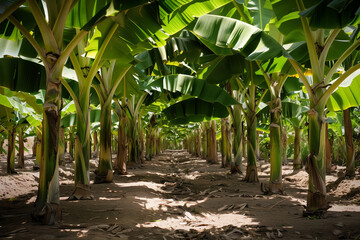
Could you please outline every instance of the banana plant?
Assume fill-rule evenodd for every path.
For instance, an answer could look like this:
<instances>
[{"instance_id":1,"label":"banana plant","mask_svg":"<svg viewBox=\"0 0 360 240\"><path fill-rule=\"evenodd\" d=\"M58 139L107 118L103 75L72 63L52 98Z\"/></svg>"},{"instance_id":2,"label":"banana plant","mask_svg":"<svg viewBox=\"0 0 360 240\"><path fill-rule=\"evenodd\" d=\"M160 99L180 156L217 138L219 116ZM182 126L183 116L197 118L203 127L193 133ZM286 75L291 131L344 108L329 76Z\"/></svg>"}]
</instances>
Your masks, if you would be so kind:
<instances>
[{"instance_id":1,"label":"banana plant","mask_svg":"<svg viewBox=\"0 0 360 240\"><path fill-rule=\"evenodd\" d=\"M20 167L24 168L23 149L24 151L23 140L24 132L23 132L25 125L29 125L30 122L33 127L37 127L41 124L39 116L42 113L41 106L36 103L36 98L32 95L27 93L21 92L14 92L6 88L0 87L0 101L2 125L7 127L8 144L7 157L7 173L16 173L15 168L15 140L17 130L19 130L19 156L18 163Z\"/></svg>"},{"instance_id":2,"label":"banana plant","mask_svg":"<svg viewBox=\"0 0 360 240\"><path fill-rule=\"evenodd\" d=\"M206 15L199 18L197 22L191 31L208 47L215 53L222 56L215 58L203 72L198 74L209 81L219 82L219 79L229 79L234 75L236 89L243 89L242 92L249 87L246 99L248 99L245 113L248 131L248 162L247 173L245 179L249 181L258 181L257 175L255 150L256 148L256 112L261 100L265 95L266 91L259 97L260 101L256 101L256 88L254 80L256 77L255 73L259 68L261 61L265 62L272 58L281 56L285 53L284 49L275 40L259 29L241 21L226 17L210 15ZM215 30L209 31L214 25L218 26ZM242 53L235 56L233 51ZM237 62L237 67L233 64ZM236 3L235 6L240 7Z\"/></svg>"},{"instance_id":3,"label":"banana plant","mask_svg":"<svg viewBox=\"0 0 360 240\"><path fill-rule=\"evenodd\" d=\"M121 175L126 175L127 173L127 155L128 151L127 144L127 126L128 124L126 116L126 98L124 97L120 99L122 100L115 100L115 102L117 106L118 107L113 109L118 118L118 133L117 152L117 156L115 161L114 166L115 173L117 173Z\"/></svg>"},{"instance_id":4,"label":"banana plant","mask_svg":"<svg viewBox=\"0 0 360 240\"><path fill-rule=\"evenodd\" d=\"M360 64L355 65L351 67L339 77L336 79L336 74L346 58L360 45L360 39L356 38L352 40L346 35L342 29L356 21L359 16L359 2L355 1L342 1L340 6L338 1L307 1L297 0L287 1L272 1L272 7L277 18L275 24L279 30L284 36L284 43L303 45L306 50L304 52L305 60L309 59L312 77L307 79L301 66L310 66L303 61L298 61L290 58L289 60L302 81L309 96L310 104L310 110L308 111L309 123L309 150L310 154L307 163L309 174L309 188L305 215L322 215L328 208L328 204L326 198L326 193L325 174L326 176L325 151L326 134L325 127L325 110L327 102L331 95L341 83L353 74L359 72ZM327 66L327 60L334 60L334 64ZM356 31L353 36L357 36Z\"/></svg>"},{"instance_id":5,"label":"banana plant","mask_svg":"<svg viewBox=\"0 0 360 240\"><path fill-rule=\"evenodd\" d=\"M37 1L29 0L24 7L19 7L26 1L11 1L11 4L6 5L2 5L2 14L0 19L3 25L8 26L6 29L12 29L20 32L34 50L35 49L44 66L46 71L46 88L44 110L42 137L42 157L38 197L36 203L35 217L47 224L51 224L60 219L58 182L58 149L60 114L62 106L61 89L62 70L66 61L75 47L88 32L96 24L107 16L117 14L119 6L115 6L109 2L105 1L98 5L94 0L90 3L85 1L62 1L38 3ZM65 38L64 31L65 26L72 27L74 22L86 23L77 34L68 41L68 44L64 43ZM10 30L1 35L7 38ZM98 13L92 18L87 16L93 16L93 13Z\"/></svg>"}]
</instances>

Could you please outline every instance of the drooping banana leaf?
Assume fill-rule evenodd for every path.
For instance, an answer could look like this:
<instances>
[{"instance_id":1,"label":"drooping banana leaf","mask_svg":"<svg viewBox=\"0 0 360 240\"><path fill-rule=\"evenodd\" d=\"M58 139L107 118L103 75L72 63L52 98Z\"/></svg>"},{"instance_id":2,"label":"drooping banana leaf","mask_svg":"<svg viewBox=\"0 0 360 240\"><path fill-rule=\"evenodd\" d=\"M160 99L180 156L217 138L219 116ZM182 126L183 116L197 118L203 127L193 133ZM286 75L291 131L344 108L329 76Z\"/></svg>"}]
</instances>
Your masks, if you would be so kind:
<instances>
[{"instance_id":1,"label":"drooping banana leaf","mask_svg":"<svg viewBox=\"0 0 360 240\"><path fill-rule=\"evenodd\" d=\"M171 0L169 1L164 1L164 3L160 4L160 14L163 24L164 24L163 29L168 34L172 35L182 29L195 20L195 18L203 15L230 2L232 0L206 0L200 1L196 0L190 1L184 0L186 1L175 1ZM164 7L162 7L166 5L166 12Z\"/></svg>"},{"instance_id":2,"label":"drooping banana leaf","mask_svg":"<svg viewBox=\"0 0 360 240\"><path fill-rule=\"evenodd\" d=\"M220 16L208 15L204 15L199 18L191 31L208 47L218 55L232 55L234 50L245 55L247 60L253 61L254 60L265 61L275 57L284 56L290 57L280 44L260 29L244 22L230 18Z\"/></svg>"},{"instance_id":3,"label":"drooping banana leaf","mask_svg":"<svg viewBox=\"0 0 360 240\"><path fill-rule=\"evenodd\" d=\"M333 92L329 99L327 103L327 108L331 111L335 111L344 110L351 107L360 106L360 96L359 92L360 86L360 70L357 70L349 76L347 77L345 81L341 83L339 87Z\"/></svg>"},{"instance_id":4,"label":"drooping banana leaf","mask_svg":"<svg viewBox=\"0 0 360 240\"><path fill-rule=\"evenodd\" d=\"M163 110L163 112L169 121L174 124L185 124L191 122L200 122L213 119L214 118L226 118L229 114L227 107L219 103L210 103L197 98L191 98L174 104L167 108Z\"/></svg>"},{"instance_id":5,"label":"drooping banana leaf","mask_svg":"<svg viewBox=\"0 0 360 240\"><path fill-rule=\"evenodd\" d=\"M355 0L321 0L316 4L309 8L301 12L300 11L300 15L310 18L310 26L314 28L332 29L337 28L342 28L354 23L359 20L360 10L360 2Z\"/></svg>"},{"instance_id":6,"label":"drooping banana leaf","mask_svg":"<svg viewBox=\"0 0 360 240\"><path fill-rule=\"evenodd\" d=\"M243 21L253 25L263 30L269 22L273 16L273 12L271 6L270 0L257 0L255 1L251 0L247 1L241 0L235 0L237 1L232 1L224 6L215 10L210 14L223 16Z\"/></svg>"},{"instance_id":7,"label":"drooping banana leaf","mask_svg":"<svg viewBox=\"0 0 360 240\"><path fill-rule=\"evenodd\" d=\"M196 76L200 79L206 79L207 82L211 84L217 84L225 81L229 79L235 75L239 75L244 72L245 64L245 58L240 54L234 54L236 55L224 56L219 56L215 58L209 62L205 64L203 68L199 69Z\"/></svg>"},{"instance_id":8,"label":"drooping banana leaf","mask_svg":"<svg viewBox=\"0 0 360 240\"><path fill-rule=\"evenodd\" d=\"M22 104L26 104L26 107L31 108L33 113L41 115L43 113L43 109L42 104L38 104L35 96L28 93L17 91L12 91L5 88L3 90L3 97L7 98L7 99L12 106L14 107L16 106L11 103L12 100L16 100L17 102L21 102ZM2 103L4 105L6 101L5 99ZM21 113L20 109L15 109L16 111L20 111ZM11 106L6 106L9 107Z\"/></svg>"},{"instance_id":9,"label":"drooping banana leaf","mask_svg":"<svg viewBox=\"0 0 360 240\"><path fill-rule=\"evenodd\" d=\"M305 41L305 37L300 19L300 15L305 16L310 18L310 26L314 28L329 29L342 28L352 23L356 22L359 18L359 10L360 5L359 1L347 0L329 0L331 1L323 0L306 0L302 1L306 10L300 13L297 6L296 0L271 0L273 10L277 18L276 25L280 32L284 34L284 43L288 43L301 41Z\"/></svg>"},{"instance_id":10,"label":"drooping banana leaf","mask_svg":"<svg viewBox=\"0 0 360 240\"><path fill-rule=\"evenodd\" d=\"M210 103L220 103L226 106L234 105L235 104L240 104L234 99L223 89L215 85L207 83L205 80L200 79L187 75L180 74L176 75L170 75L157 79L146 86L146 90L151 91L158 91L156 92L168 91L174 93L180 93L184 95L188 95L196 97Z\"/></svg>"},{"instance_id":11,"label":"drooping banana leaf","mask_svg":"<svg viewBox=\"0 0 360 240\"><path fill-rule=\"evenodd\" d=\"M76 126L76 114L74 113L67 113L61 120L61 127L65 127ZM90 112L90 123L100 123L101 111L100 109L92 109ZM118 120L115 114L112 115L112 120L113 122L117 122Z\"/></svg>"},{"instance_id":12,"label":"drooping banana leaf","mask_svg":"<svg viewBox=\"0 0 360 240\"><path fill-rule=\"evenodd\" d=\"M30 61L17 58L0 58L0 85L8 88L13 91L34 92L38 91L40 89L45 89L46 83L46 75L45 68L41 65Z\"/></svg>"}]
</instances>

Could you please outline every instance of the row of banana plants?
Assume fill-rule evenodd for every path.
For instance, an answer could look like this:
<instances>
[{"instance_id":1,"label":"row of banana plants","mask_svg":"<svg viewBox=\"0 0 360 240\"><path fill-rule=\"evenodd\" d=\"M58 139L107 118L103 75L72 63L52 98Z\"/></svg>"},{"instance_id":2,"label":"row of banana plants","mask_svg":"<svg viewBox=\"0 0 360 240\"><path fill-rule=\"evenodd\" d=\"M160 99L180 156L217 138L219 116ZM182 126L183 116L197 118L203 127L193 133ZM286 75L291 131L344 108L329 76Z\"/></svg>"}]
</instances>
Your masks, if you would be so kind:
<instances>
[{"instance_id":1,"label":"row of banana plants","mask_svg":"<svg viewBox=\"0 0 360 240\"><path fill-rule=\"evenodd\" d=\"M75 179L75 198L87 198L90 194L89 177L91 104L101 106L100 119L100 146L99 167L94 181L98 183L112 181L113 172L111 154L111 112L113 107L119 119L119 139L127 131L127 144L130 162L143 158L141 149L146 148L145 157L149 158L158 152L162 141L159 135L161 124L184 124L222 118L224 167L230 165L233 171L241 171L241 161L244 150L244 135L246 131L247 165L245 180L249 182L258 182L256 148L259 111L263 110L264 102L268 103L271 169L269 191L275 193L282 192L281 165L282 161L283 115L296 111L290 102L288 107L282 107L284 88L302 83L302 90L308 98L307 117L294 120L299 128L306 119L309 126L309 156L307 162L309 173L309 188L306 214L321 214L327 209L325 177L326 141L326 109L344 109L358 105L358 98L350 98L346 92L354 88L360 66L356 52L360 42L358 35L359 4L355 1L319 1L285 0L259 1L223 0L201 1L194 0L180 1L170 0L149 2L140 0L128 2L108 1L54 1L14 0L2 5L0 20L2 38L13 40L3 55L24 56L42 64L29 71L24 60L7 57L2 59L4 77L0 81L1 85L17 91L35 91L41 88L46 89L42 111L40 181L35 216L47 223L59 218L59 189L58 178L61 113L63 106L62 85L73 100L76 111L76 132L74 137ZM210 162L217 162L215 122L211 121L203 125L207 147L193 149L198 155L201 150ZM145 112L153 112L148 123L145 136L143 129ZM73 81L67 81L64 77L68 68L73 69ZM231 141L229 113L234 130L233 147L228 147ZM159 120L155 115L160 113L166 117L166 121ZM23 79L34 79L26 84L17 84ZM158 142L144 148L144 143ZM232 148L235 153L235 160L231 160ZM119 150L124 148L124 144L119 142ZM328 16L336 16L330 22ZM349 158L354 156L353 152L349 152Z\"/></svg>"}]
</instances>

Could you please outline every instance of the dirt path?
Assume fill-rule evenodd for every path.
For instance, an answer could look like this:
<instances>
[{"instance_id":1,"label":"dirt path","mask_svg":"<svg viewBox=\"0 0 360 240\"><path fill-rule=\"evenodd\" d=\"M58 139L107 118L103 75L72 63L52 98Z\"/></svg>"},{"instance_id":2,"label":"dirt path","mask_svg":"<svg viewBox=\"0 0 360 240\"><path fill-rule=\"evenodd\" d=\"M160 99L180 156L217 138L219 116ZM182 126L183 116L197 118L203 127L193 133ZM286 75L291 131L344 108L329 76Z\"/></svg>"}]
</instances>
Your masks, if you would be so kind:
<instances>
[{"instance_id":1,"label":"dirt path","mask_svg":"<svg viewBox=\"0 0 360 240\"><path fill-rule=\"evenodd\" d=\"M44 226L31 221L30 215L36 195L36 182L38 175L30 170L31 160L27 162L28 168L15 176L0 176L0 186L7 184L7 188L0 188L0 222L0 238L23 239L74 239L78 238L89 239L274 239L278 238L289 239L353 239L360 238L360 201L359 196L360 180L335 182L337 178L329 175L328 180L334 182L329 197L333 206L329 211L326 219L308 219L301 216L306 198L307 174L303 171L293 174L290 166L283 167L286 196L266 196L261 194L260 184L251 184L240 181L244 176L236 175L229 175L227 170L215 165L208 165L205 160L193 157L183 151L172 151L168 150L151 161L136 169L130 169L127 176L114 176L114 183L91 185L95 200L75 201L66 201L73 189L73 163L67 163L60 171L62 219L60 226ZM259 167L260 181L267 182L269 174L269 164L262 163ZM15 193L7 189L19 187L23 189ZM92 172L96 165L92 159Z\"/></svg>"}]
</instances>

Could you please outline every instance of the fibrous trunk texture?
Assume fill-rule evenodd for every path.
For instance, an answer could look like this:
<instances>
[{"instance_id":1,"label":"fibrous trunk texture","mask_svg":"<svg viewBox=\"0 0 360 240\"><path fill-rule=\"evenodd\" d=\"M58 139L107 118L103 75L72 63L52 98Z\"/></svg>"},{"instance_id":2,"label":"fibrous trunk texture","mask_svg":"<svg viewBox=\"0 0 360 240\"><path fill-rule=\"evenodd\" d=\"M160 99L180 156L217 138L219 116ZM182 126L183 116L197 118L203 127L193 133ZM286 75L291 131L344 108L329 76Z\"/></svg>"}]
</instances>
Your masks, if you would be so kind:
<instances>
[{"instance_id":1,"label":"fibrous trunk texture","mask_svg":"<svg viewBox=\"0 0 360 240\"><path fill-rule=\"evenodd\" d=\"M257 168L257 162L255 148L256 150L256 121L257 119L255 113L248 119L247 124L247 166L246 175L244 180L248 182L257 182L259 181L258 177Z\"/></svg>"},{"instance_id":2,"label":"fibrous trunk texture","mask_svg":"<svg viewBox=\"0 0 360 240\"><path fill-rule=\"evenodd\" d=\"M345 140L346 146L346 169L345 176L352 178L355 176L355 152L353 140L353 129L351 121L350 113L350 109L343 110L344 118Z\"/></svg>"},{"instance_id":3,"label":"fibrous trunk texture","mask_svg":"<svg viewBox=\"0 0 360 240\"><path fill-rule=\"evenodd\" d=\"M274 193L279 194L277 193L283 194L282 173L283 149L282 142L282 135L281 112L281 98L274 98L271 102L270 111L270 118L271 122L270 127L270 174L269 189L269 193Z\"/></svg>"},{"instance_id":4,"label":"fibrous trunk texture","mask_svg":"<svg viewBox=\"0 0 360 240\"><path fill-rule=\"evenodd\" d=\"M294 154L293 169L296 170L300 169L302 168L301 155L301 129L298 127L294 127L295 134L294 141Z\"/></svg>"},{"instance_id":5,"label":"fibrous trunk texture","mask_svg":"<svg viewBox=\"0 0 360 240\"><path fill-rule=\"evenodd\" d=\"M47 83L45 95L44 113L42 129L42 137L41 144L42 142L39 186L34 217L46 224L53 224L61 219L61 213L59 205L60 201L59 184L59 156L58 152L59 142L59 137L62 103L61 92L62 88L61 81L61 69L55 69L47 68ZM57 57L50 53L49 60L51 62Z\"/></svg>"},{"instance_id":6,"label":"fibrous trunk texture","mask_svg":"<svg viewBox=\"0 0 360 240\"><path fill-rule=\"evenodd\" d=\"M14 174L12 173L16 173L15 168L15 136L16 130L14 126L10 126L8 129L8 143L7 162L7 173Z\"/></svg>"},{"instance_id":7,"label":"fibrous trunk texture","mask_svg":"<svg viewBox=\"0 0 360 240\"><path fill-rule=\"evenodd\" d=\"M112 158L111 151L111 142L112 138L111 133L111 102L106 102L110 104L105 104L101 106L100 129L100 152L99 165L97 170L95 179L94 183L112 182L113 180Z\"/></svg>"},{"instance_id":8,"label":"fibrous trunk texture","mask_svg":"<svg viewBox=\"0 0 360 240\"><path fill-rule=\"evenodd\" d=\"M18 136L19 142L19 150L18 154L19 154L18 162L18 166L19 168L23 168L25 167L24 158L24 131L23 127L20 126L19 129L19 138Z\"/></svg>"},{"instance_id":9,"label":"fibrous trunk texture","mask_svg":"<svg viewBox=\"0 0 360 240\"><path fill-rule=\"evenodd\" d=\"M307 162L307 170L309 174L309 185L307 199L307 205L306 210L304 213L305 216L312 215L322 215L328 208L328 204L326 198L326 185L325 181L326 171L326 165L325 161L326 155L326 129L325 118L323 109L319 109L318 111L313 108L309 110L309 151L310 153Z\"/></svg>"}]
</instances>

